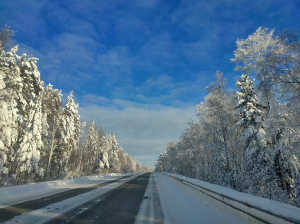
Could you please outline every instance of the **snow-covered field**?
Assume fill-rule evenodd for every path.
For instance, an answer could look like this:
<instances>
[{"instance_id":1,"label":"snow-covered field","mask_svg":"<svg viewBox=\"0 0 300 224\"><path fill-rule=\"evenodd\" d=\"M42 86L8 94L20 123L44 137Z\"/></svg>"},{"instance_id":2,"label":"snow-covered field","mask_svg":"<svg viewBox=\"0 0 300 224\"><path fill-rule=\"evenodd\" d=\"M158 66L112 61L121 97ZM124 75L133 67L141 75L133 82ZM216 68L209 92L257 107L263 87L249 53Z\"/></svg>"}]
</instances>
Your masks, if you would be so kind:
<instances>
[{"instance_id":1,"label":"snow-covered field","mask_svg":"<svg viewBox=\"0 0 300 224\"><path fill-rule=\"evenodd\" d=\"M96 175L90 176L71 179L62 179L53 181L37 183L22 185L21 186L5 187L0 188L0 208L11 205L19 203L26 201L33 200L68 190L73 189L71 188L87 187L113 180L120 178L122 176L131 175L129 174L124 174L108 173L110 174Z\"/></svg>"}]
</instances>

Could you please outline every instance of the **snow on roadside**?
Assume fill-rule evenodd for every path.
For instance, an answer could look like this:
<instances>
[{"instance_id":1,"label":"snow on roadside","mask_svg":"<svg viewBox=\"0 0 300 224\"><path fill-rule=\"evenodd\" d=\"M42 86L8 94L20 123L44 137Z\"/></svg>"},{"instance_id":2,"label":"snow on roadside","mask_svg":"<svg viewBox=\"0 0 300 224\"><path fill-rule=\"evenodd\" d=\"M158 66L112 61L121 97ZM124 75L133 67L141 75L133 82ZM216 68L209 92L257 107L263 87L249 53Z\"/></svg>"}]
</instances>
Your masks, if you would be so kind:
<instances>
[{"instance_id":1,"label":"snow on roadside","mask_svg":"<svg viewBox=\"0 0 300 224\"><path fill-rule=\"evenodd\" d=\"M93 199L97 199L96 202L101 201L101 195L137 177L134 175L102 187L96 189L80 195L55 203L49 205L40 209L35 210L15 217L11 220L3 223L8 224L14 224L18 223L27 224L41 224L47 222L56 217L62 215L67 212L79 206L92 200ZM88 203L79 213L83 212L93 205L93 204ZM64 221L68 223L68 220Z\"/></svg>"},{"instance_id":2,"label":"snow on roadside","mask_svg":"<svg viewBox=\"0 0 300 224\"><path fill-rule=\"evenodd\" d=\"M178 182L171 178L159 173L155 173L157 180L157 185L161 203L165 219L163 223L170 224L168 223L177 224L183 223L196 224L201 223L218 224L237 223L241 224L246 222L243 220L218 208L209 202L205 200L202 193Z\"/></svg>"},{"instance_id":3,"label":"snow on roadside","mask_svg":"<svg viewBox=\"0 0 300 224\"><path fill-rule=\"evenodd\" d=\"M232 189L214 184L212 184L199 180L179 175L168 173L168 174L181 179L210 190L242 202L247 203L257 208L259 208L263 210L268 211L274 214L279 215L300 221L300 208L295 207L291 205L263 198L248 194L236 191Z\"/></svg>"},{"instance_id":4,"label":"snow on roadside","mask_svg":"<svg viewBox=\"0 0 300 224\"><path fill-rule=\"evenodd\" d=\"M96 175L71 179L63 179L52 181L36 183L28 184L19 186L5 187L0 188L0 208L11 205L24 202L26 201L33 200L61 192L74 188L83 187L89 187L98 184L117 179L123 176L130 175L132 174L126 174L110 173L108 174Z\"/></svg>"}]
</instances>

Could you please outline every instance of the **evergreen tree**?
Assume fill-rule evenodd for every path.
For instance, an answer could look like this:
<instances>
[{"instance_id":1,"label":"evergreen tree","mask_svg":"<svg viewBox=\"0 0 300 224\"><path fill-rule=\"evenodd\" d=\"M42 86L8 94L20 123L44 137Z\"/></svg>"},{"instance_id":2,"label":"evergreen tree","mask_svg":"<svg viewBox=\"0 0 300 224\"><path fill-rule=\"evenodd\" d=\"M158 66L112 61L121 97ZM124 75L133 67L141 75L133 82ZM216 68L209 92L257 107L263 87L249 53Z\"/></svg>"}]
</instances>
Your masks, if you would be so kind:
<instances>
[{"instance_id":1,"label":"evergreen tree","mask_svg":"<svg viewBox=\"0 0 300 224\"><path fill-rule=\"evenodd\" d=\"M39 169L40 151L43 146L42 135L43 130L41 105L40 100L34 103L34 107L29 115L27 119L27 128L23 129L24 133L22 137L20 146L16 154L17 173L27 172L29 174L34 171L37 174L43 175L44 168Z\"/></svg>"},{"instance_id":2,"label":"evergreen tree","mask_svg":"<svg viewBox=\"0 0 300 224\"><path fill-rule=\"evenodd\" d=\"M60 119L59 138L59 143L57 156L59 167L59 176L63 176L64 172L68 170L67 165L72 152L76 147L79 140L82 125L80 121L80 116L78 113L78 104L76 105L73 99L73 90L68 97L66 104L61 113Z\"/></svg>"},{"instance_id":3,"label":"evergreen tree","mask_svg":"<svg viewBox=\"0 0 300 224\"><path fill-rule=\"evenodd\" d=\"M18 140L18 115L19 117L18 101L21 97L22 87L23 87L22 80L20 76L20 70L17 64L16 59L17 57L16 52L18 48L17 46L6 53L1 47L0 50L0 115L1 113L0 120L0 172L2 171L4 175L12 174L14 168L14 164L15 156L13 147L14 147Z\"/></svg>"},{"instance_id":4,"label":"evergreen tree","mask_svg":"<svg viewBox=\"0 0 300 224\"><path fill-rule=\"evenodd\" d=\"M96 127L94 120L89 128L88 133L88 135L85 144L85 150L88 155L88 161L87 166L88 164L87 170L89 170L89 173L95 173L96 169L98 169L98 164L96 164L98 160L100 152L99 148L98 147L98 134L96 128Z\"/></svg>"},{"instance_id":5,"label":"evergreen tree","mask_svg":"<svg viewBox=\"0 0 300 224\"><path fill-rule=\"evenodd\" d=\"M100 151L99 160L99 172L108 172L108 170L110 167L109 157L108 153L110 149L110 145L109 136L107 136L107 134L101 127L98 131L99 141L99 147ZM103 171L100 171L101 170Z\"/></svg>"},{"instance_id":6,"label":"evergreen tree","mask_svg":"<svg viewBox=\"0 0 300 224\"><path fill-rule=\"evenodd\" d=\"M50 176L51 165L54 149L58 147L58 141L57 137L60 132L59 130L60 112L62 104L61 99L62 96L61 91L51 88L53 87L50 83L41 94L42 104L42 112L46 118L46 122L48 126L47 130L44 136L44 146L43 151L41 155L41 162L44 166L46 170L47 175ZM55 170L54 166L52 170Z\"/></svg>"},{"instance_id":7,"label":"evergreen tree","mask_svg":"<svg viewBox=\"0 0 300 224\"><path fill-rule=\"evenodd\" d=\"M78 144L84 124L81 124L78 112L78 108L73 99L73 90L70 94L65 106L61 111L61 91L52 88L50 84L45 88L36 65L38 58L28 58L26 54L19 56L17 54L18 45L7 52L2 49L0 40L0 155L0 185L15 184L20 184L29 182L61 178L67 178L82 175L82 164L88 164L84 174L89 175L101 172L109 172L110 167L114 166L114 172L126 171L125 167L128 165L128 171L133 172L140 172L143 168L138 161L131 157L118 147L117 141L114 134L108 136L103 129L96 130L94 121L92 124L81 137L80 147L78 149ZM47 175L43 177L45 170ZM1 34L0 32L0 39L3 40Z\"/></svg>"},{"instance_id":8,"label":"evergreen tree","mask_svg":"<svg viewBox=\"0 0 300 224\"><path fill-rule=\"evenodd\" d=\"M41 109L41 101L39 98L40 93L42 92L44 83L41 79L40 74L36 65L38 58L28 58L25 53L21 56L16 56L17 60L16 63L19 68L22 82L22 90L18 102L18 119L19 123L18 128L18 144L14 144L14 148L16 153L15 166L14 172L21 178L26 178L24 172L30 173L31 172L39 173L39 167L38 164L40 157L40 150L43 145L42 139L43 125L42 119L43 117ZM41 171L40 174L44 174Z\"/></svg>"},{"instance_id":9,"label":"evergreen tree","mask_svg":"<svg viewBox=\"0 0 300 224\"><path fill-rule=\"evenodd\" d=\"M42 146L41 137L43 129L41 123L43 117L40 108L40 101L38 98L40 93L43 89L43 83L40 79L40 74L38 71L36 64L37 58L28 58L27 60L26 53L19 57L16 53L18 47L16 46L9 52L1 51L1 75L2 83L1 87L3 92L3 100L1 104L2 109L6 108L9 113L5 112L3 117L2 136L1 138L2 144L1 154L3 158L2 161L10 161L10 166L6 172L8 171L20 177L20 173L25 178L25 172L29 173L35 171L35 173L39 173L39 168L38 164L39 158L39 151Z\"/></svg>"},{"instance_id":10,"label":"evergreen tree","mask_svg":"<svg viewBox=\"0 0 300 224\"><path fill-rule=\"evenodd\" d=\"M239 100L237 107L238 114L241 118L236 124L242 127L243 130L242 135L242 141L244 142L245 154L245 170L247 177L245 181L247 191L253 194L257 194L263 196L268 197L270 193L270 188L277 187L273 185L273 175L271 153L266 141L264 128L263 125L263 114L262 107L258 100L257 96L254 91L254 80L249 80L249 75L244 74L236 81L236 88L241 91L237 93Z\"/></svg>"},{"instance_id":11,"label":"evergreen tree","mask_svg":"<svg viewBox=\"0 0 300 224\"><path fill-rule=\"evenodd\" d=\"M108 158L110 166L111 167L117 166L118 160L118 151L119 149L117 141L115 136L114 133L111 133L109 137L109 147L110 145L108 152Z\"/></svg>"}]
</instances>

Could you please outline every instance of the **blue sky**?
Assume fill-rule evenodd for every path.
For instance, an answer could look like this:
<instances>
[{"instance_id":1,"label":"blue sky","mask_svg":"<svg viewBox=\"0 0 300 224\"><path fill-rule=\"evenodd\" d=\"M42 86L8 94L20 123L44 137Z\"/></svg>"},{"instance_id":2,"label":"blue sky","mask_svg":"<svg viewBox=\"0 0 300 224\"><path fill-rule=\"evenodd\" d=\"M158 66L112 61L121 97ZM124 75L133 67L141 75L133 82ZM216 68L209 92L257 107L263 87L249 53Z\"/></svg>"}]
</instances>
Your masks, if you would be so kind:
<instances>
[{"instance_id":1,"label":"blue sky","mask_svg":"<svg viewBox=\"0 0 300 224\"><path fill-rule=\"evenodd\" d=\"M190 118L195 120L195 106L201 102L206 94L205 86L213 81L217 70L223 71L230 88L234 89L235 80L240 74L233 71L235 65L230 63L237 38L246 38L260 26L281 31L285 28L300 28L300 0L222 0L180 1L140 0L114 1L100 0L96 1L86 0L11 0L0 2L0 24L7 24L17 31L14 44L19 44L19 54L25 53L39 58L38 67L46 84L51 83L54 87L63 91L65 100L69 92L74 90L76 102L80 105L79 110L83 121L94 120L106 130L114 132L120 145L130 154L149 167L153 167L158 155L169 141L176 140L183 131Z\"/></svg>"}]
</instances>

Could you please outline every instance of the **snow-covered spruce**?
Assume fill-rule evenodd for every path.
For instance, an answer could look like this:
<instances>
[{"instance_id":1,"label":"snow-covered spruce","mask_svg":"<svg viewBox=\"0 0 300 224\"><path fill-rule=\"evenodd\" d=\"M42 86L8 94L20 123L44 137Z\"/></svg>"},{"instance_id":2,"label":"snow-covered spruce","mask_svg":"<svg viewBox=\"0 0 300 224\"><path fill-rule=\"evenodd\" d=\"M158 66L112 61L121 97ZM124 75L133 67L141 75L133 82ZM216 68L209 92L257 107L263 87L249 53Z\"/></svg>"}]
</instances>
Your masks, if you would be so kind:
<instances>
[{"instance_id":1,"label":"snow-covered spruce","mask_svg":"<svg viewBox=\"0 0 300 224\"><path fill-rule=\"evenodd\" d=\"M84 125L80 121L80 116L78 112L78 107L73 98L73 90L70 94L64 107L61 98L61 91L52 88L50 84L45 88L37 67L37 58L28 58L26 54L17 56L18 45L7 52L2 48L0 48L0 159L0 186L5 186L45 180L49 180L110 172L141 172L148 171L147 167L142 167L139 162L126 153L118 144L114 134L108 135L101 129L97 129L94 122L83 134L82 132Z\"/></svg>"}]
</instances>

